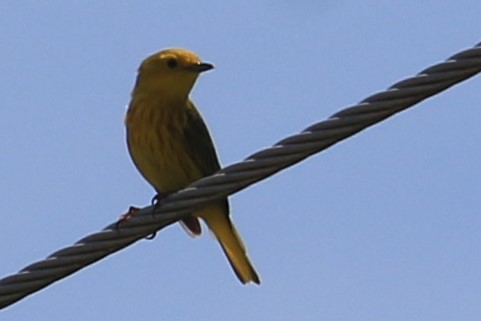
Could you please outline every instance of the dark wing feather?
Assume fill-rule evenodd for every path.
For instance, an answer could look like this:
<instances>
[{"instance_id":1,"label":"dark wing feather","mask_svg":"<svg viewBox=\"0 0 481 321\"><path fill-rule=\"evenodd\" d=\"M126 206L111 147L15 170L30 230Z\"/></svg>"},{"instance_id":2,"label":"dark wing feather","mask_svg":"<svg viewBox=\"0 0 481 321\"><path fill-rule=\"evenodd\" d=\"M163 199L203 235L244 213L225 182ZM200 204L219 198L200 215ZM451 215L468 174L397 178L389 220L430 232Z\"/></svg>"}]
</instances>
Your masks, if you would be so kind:
<instances>
[{"instance_id":1,"label":"dark wing feather","mask_svg":"<svg viewBox=\"0 0 481 321\"><path fill-rule=\"evenodd\" d=\"M203 176L208 176L213 174L220 169L220 165L212 139L208 130L200 114L191 101L188 102L186 126L184 129L185 144L184 145L188 154L192 160L198 167ZM226 209L226 213L228 213L228 204L226 199L223 205Z\"/></svg>"},{"instance_id":2,"label":"dark wing feather","mask_svg":"<svg viewBox=\"0 0 481 321\"><path fill-rule=\"evenodd\" d=\"M208 130L201 116L192 103L190 101L187 111L186 127L184 129L185 144L186 150L191 159L198 167L203 176L207 176L212 174L219 170L220 166L212 140Z\"/></svg>"}]
</instances>

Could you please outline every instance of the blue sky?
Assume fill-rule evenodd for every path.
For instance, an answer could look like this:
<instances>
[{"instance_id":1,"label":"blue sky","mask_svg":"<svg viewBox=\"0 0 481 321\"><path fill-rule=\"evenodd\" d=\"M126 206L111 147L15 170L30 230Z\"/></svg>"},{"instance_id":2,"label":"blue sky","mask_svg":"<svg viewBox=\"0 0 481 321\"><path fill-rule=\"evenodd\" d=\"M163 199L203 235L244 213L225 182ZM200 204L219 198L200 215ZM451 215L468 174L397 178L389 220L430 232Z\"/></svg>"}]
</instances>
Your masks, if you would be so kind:
<instances>
[{"instance_id":1,"label":"blue sky","mask_svg":"<svg viewBox=\"0 0 481 321\"><path fill-rule=\"evenodd\" d=\"M302 129L363 98L481 41L480 1L403 1L285 1L201 2L193 1L1 1L0 6L0 137L0 186L2 222L0 226L0 276L5 276L115 221L131 205L147 205L154 192L132 166L125 145L123 117L139 62L147 55L166 47L186 47L217 67L200 78L192 96L208 123L223 164L229 164ZM481 185L481 116L479 109L481 80L478 76L260 183L231 197L232 213L263 282L261 286L242 286L236 279L215 240L209 233L192 240L176 224L162 231L154 241L142 241L23 300L0 313L5 320L256 320L478 320L481 313L481 210L479 204Z\"/></svg>"}]
</instances>

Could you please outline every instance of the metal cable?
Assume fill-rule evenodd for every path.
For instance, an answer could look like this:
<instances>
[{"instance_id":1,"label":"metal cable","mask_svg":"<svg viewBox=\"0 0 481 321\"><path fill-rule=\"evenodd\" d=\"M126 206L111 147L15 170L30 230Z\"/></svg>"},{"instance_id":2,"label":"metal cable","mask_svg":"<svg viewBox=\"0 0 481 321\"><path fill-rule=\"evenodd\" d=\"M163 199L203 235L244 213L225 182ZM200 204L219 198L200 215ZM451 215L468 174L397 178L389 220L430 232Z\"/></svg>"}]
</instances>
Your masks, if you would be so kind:
<instances>
[{"instance_id":1,"label":"metal cable","mask_svg":"<svg viewBox=\"0 0 481 321\"><path fill-rule=\"evenodd\" d=\"M445 61L424 70L415 76L398 82L386 90L368 97L356 105L341 110L324 121L314 124L301 132L280 141L271 147L252 154L243 161L226 167L210 177L203 178L184 189L165 198L155 210L155 215L152 215L154 208L150 206L142 209L130 220L124 223L117 229L114 223L99 231L80 240L73 245L60 250L50 255L45 259L32 264L15 273L0 280L0 309L4 308L32 293L99 260L164 227L175 222L196 208L216 199L230 195L310 156L325 149L338 142L435 94L480 72L481 68L481 43L474 47L456 54Z\"/></svg>"}]
</instances>

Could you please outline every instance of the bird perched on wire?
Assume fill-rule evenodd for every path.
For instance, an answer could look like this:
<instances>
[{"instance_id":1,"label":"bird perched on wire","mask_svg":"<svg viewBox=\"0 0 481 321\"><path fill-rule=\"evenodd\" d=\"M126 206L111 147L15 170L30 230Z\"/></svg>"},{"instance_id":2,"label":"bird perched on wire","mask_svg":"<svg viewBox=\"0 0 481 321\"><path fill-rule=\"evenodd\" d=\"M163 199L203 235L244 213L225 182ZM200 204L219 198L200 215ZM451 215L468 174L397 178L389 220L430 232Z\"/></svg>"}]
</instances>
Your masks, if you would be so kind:
<instances>
[{"instance_id":1,"label":"bird perched on wire","mask_svg":"<svg viewBox=\"0 0 481 321\"><path fill-rule=\"evenodd\" d=\"M220 166L210 134L200 114L188 96L200 73L212 69L213 65L202 61L195 53L182 49L167 49L147 57L140 65L136 82L132 94L125 121L127 133L128 150L135 165L146 180L155 188L158 198L181 189L200 178L213 174L219 170ZM260 280L246 253L246 249L229 215L229 206L227 198L211 204L183 219L182 224L192 236L201 235L201 228L198 218L202 219L213 232L241 283L255 282L260 285Z\"/></svg>"}]
</instances>

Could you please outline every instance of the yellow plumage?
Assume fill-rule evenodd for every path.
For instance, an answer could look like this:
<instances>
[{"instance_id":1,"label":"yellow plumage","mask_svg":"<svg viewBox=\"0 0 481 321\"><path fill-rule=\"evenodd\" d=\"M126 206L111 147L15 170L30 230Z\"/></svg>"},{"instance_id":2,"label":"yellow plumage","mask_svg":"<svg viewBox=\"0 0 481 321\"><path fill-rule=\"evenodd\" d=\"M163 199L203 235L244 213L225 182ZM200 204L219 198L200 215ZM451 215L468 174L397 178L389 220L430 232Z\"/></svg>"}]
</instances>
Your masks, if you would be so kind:
<instances>
[{"instance_id":1,"label":"yellow plumage","mask_svg":"<svg viewBox=\"0 0 481 321\"><path fill-rule=\"evenodd\" d=\"M130 154L137 168L146 180L160 193L174 192L205 176L215 173L220 167L211 137L200 115L188 96L200 72L214 68L210 64L202 63L197 55L189 51L181 49L168 49L152 55L144 60L139 68L138 76L126 116L127 142ZM247 256L245 247L229 216L229 208L227 199L209 205L183 221L185 227L193 236L201 233L197 217L202 218L214 233L236 274L242 283L253 282L259 284L260 280Z\"/></svg>"}]
</instances>

